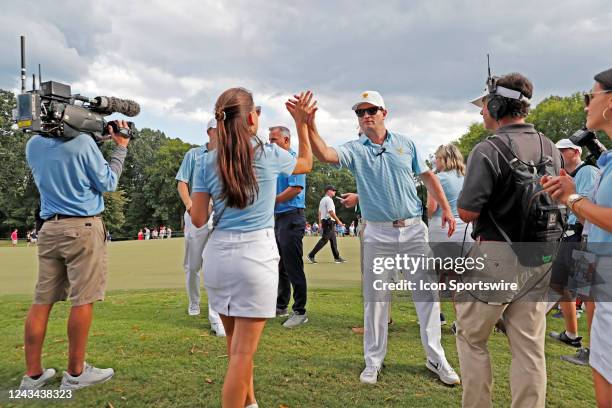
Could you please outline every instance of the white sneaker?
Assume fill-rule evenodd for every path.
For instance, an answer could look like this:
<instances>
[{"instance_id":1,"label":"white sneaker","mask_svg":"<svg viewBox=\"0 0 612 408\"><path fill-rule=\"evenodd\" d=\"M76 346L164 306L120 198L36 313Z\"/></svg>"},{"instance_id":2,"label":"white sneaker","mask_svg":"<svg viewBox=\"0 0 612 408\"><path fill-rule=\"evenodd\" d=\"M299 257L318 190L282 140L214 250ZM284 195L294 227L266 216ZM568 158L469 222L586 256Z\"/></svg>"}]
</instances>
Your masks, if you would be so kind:
<instances>
[{"instance_id":1,"label":"white sneaker","mask_svg":"<svg viewBox=\"0 0 612 408\"><path fill-rule=\"evenodd\" d=\"M198 305L191 305L190 303L188 310L188 314L191 316L195 316L200 315L200 306Z\"/></svg>"},{"instance_id":2,"label":"white sneaker","mask_svg":"<svg viewBox=\"0 0 612 408\"><path fill-rule=\"evenodd\" d=\"M22 390L34 390L39 389L45 386L56 374L56 370L50 368L48 369L43 369L42 375L36 380L26 375L23 376L19 389Z\"/></svg>"},{"instance_id":3,"label":"white sneaker","mask_svg":"<svg viewBox=\"0 0 612 408\"><path fill-rule=\"evenodd\" d=\"M433 363L428 359L426 363L426 367L435 374L437 375L442 382L448 385L456 385L461 383L458 375L457 374L447 361L445 361L442 363Z\"/></svg>"},{"instance_id":4,"label":"white sneaker","mask_svg":"<svg viewBox=\"0 0 612 408\"><path fill-rule=\"evenodd\" d=\"M215 334L218 337L226 337L226 333L224 329L222 322L218 322L216 323L211 323L211 329Z\"/></svg>"},{"instance_id":5,"label":"white sneaker","mask_svg":"<svg viewBox=\"0 0 612 408\"><path fill-rule=\"evenodd\" d=\"M360 375L360 379L361 383L368 384L375 384L377 383L377 379L380 372L380 368L366 366L365 368Z\"/></svg>"},{"instance_id":6,"label":"white sneaker","mask_svg":"<svg viewBox=\"0 0 612 408\"><path fill-rule=\"evenodd\" d=\"M90 365L85 362L83 371L79 376L75 377L66 372L64 372L60 388L60 390L74 390L97 384L106 382L112 378L114 374L114 370L111 368L101 369Z\"/></svg>"}]
</instances>

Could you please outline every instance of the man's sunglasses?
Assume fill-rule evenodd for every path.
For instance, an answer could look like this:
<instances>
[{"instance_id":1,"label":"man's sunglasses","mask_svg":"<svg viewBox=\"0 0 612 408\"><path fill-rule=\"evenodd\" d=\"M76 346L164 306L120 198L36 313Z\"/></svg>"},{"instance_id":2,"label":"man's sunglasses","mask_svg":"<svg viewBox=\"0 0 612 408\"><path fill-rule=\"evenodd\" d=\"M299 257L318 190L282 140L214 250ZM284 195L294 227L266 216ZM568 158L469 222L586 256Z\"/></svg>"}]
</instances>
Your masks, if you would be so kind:
<instances>
[{"instance_id":1,"label":"man's sunglasses","mask_svg":"<svg viewBox=\"0 0 612 408\"><path fill-rule=\"evenodd\" d=\"M585 106L587 106L588 107L593 99L594 99L594 95L601 94L609 93L612 92L611 90L605 90L603 91L593 92L585 93L584 96L584 100Z\"/></svg>"},{"instance_id":2,"label":"man's sunglasses","mask_svg":"<svg viewBox=\"0 0 612 408\"><path fill-rule=\"evenodd\" d=\"M379 110L383 110L382 109L381 107L369 107L371 108L360 109L356 109L355 112L358 117L362 117L366 114L364 113L368 113L369 116L374 116Z\"/></svg>"}]
</instances>

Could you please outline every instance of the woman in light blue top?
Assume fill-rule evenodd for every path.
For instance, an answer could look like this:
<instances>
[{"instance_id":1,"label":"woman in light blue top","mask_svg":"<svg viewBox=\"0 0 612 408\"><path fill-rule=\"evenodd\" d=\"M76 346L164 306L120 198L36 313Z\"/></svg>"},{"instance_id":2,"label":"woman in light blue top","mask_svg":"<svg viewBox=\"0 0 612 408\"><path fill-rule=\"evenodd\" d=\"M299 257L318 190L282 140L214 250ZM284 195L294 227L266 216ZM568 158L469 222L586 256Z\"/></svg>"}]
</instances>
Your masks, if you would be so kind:
<instances>
[{"instance_id":1,"label":"woman in light blue top","mask_svg":"<svg viewBox=\"0 0 612 408\"><path fill-rule=\"evenodd\" d=\"M433 243L440 242L461 242L465 239L468 243L472 241L471 234L471 228L459 218L457 210L457 200L462 189L466 168L462 154L456 146L452 144L439 146L435 153L436 174L440 181L444 192L449 203L454 217L456 221L456 228L453 234L449 237L445 228L442 227L441 210L438 206L436 201L430 196L428 196L427 209L430 220L429 225L429 241Z\"/></svg>"},{"instance_id":2,"label":"woman in light blue top","mask_svg":"<svg viewBox=\"0 0 612 408\"><path fill-rule=\"evenodd\" d=\"M595 255L596 284L592 288L591 293L595 301L595 310L591 330L591 346L589 363L592 368L595 391L598 407L612 407L612 338L612 149L601 155L597 163L602 172L592 197L586 197L576 194L576 187L572 178L562 169L560 177L543 177L542 182L543 187L557 201L567 205L584 225L583 235L588 237L588 250ZM591 91L585 95L585 109L587 113L587 129L604 131L612 139L612 68L596 75L594 84Z\"/></svg>"},{"instance_id":3,"label":"woman in light blue top","mask_svg":"<svg viewBox=\"0 0 612 408\"><path fill-rule=\"evenodd\" d=\"M258 130L260 109L254 105L252 94L243 88L231 88L220 95L215 106L215 116L217 120L218 148L207 155L202 170L194 180L191 215L193 224L200 229L209 218L209 203L212 197L214 212L214 230L204 251L203 275L211 306L220 314L227 336L229 363L223 388L222 406L234 408L257 407L253 385L253 359L267 318L275 317L278 282L278 265L279 257L274 234L274 209L278 174L304 174L312 169L312 154L309 141L307 120L314 115L315 105L310 92L302 93L297 100L287 101L286 107L295 120L299 142L299 153L297 159L274 144L263 143L256 135Z\"/></svg>"}]
</instances>

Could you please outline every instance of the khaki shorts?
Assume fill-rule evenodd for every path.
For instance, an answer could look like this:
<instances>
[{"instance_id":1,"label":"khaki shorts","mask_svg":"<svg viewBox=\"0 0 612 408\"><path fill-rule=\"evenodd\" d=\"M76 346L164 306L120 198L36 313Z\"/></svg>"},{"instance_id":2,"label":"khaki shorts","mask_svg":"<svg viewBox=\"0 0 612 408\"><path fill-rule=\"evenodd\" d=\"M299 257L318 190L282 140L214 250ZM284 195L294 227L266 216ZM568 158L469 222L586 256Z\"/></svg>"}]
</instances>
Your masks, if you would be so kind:
<instances>
[{"instance_id":1,"label":"khaki shorts","mask_svg":"<svg viewBox=\"0 0 612 408\"><path fill-rule=\"evenodd\" d=\"M45 222L39 234L38 245L39 273L35 291L34 304L50 304L70 298L73 307L91 303L104 299L107 273L105 240L106 233L101 217L84 217L82 218L66 218L55 221L51 220Z\"/></svg>"}]
</instances>

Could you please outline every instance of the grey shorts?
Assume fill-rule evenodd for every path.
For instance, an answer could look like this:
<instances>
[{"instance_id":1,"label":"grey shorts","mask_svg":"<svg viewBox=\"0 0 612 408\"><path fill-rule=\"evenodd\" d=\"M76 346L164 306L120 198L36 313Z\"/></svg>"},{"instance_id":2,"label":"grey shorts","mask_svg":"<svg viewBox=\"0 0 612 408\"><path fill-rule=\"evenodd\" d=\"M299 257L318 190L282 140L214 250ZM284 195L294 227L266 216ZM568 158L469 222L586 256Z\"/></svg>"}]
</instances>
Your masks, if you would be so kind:
<instances>
[{"instance_id":1,"label":"grey shorts","mask_svg":"<svg viewBox=\"0 0 612 408\"><path fill-rule=\"evenodd\" d=\"M84 217L82 218L66 218L55 221L51 220L45 222L39 234L38 247L39 272L34 297L34 304L50 304L70 298L73 307L91 303L104 299L107 273L105 237L106 233L101 217Z\"/></svg>"}]
</instances>

